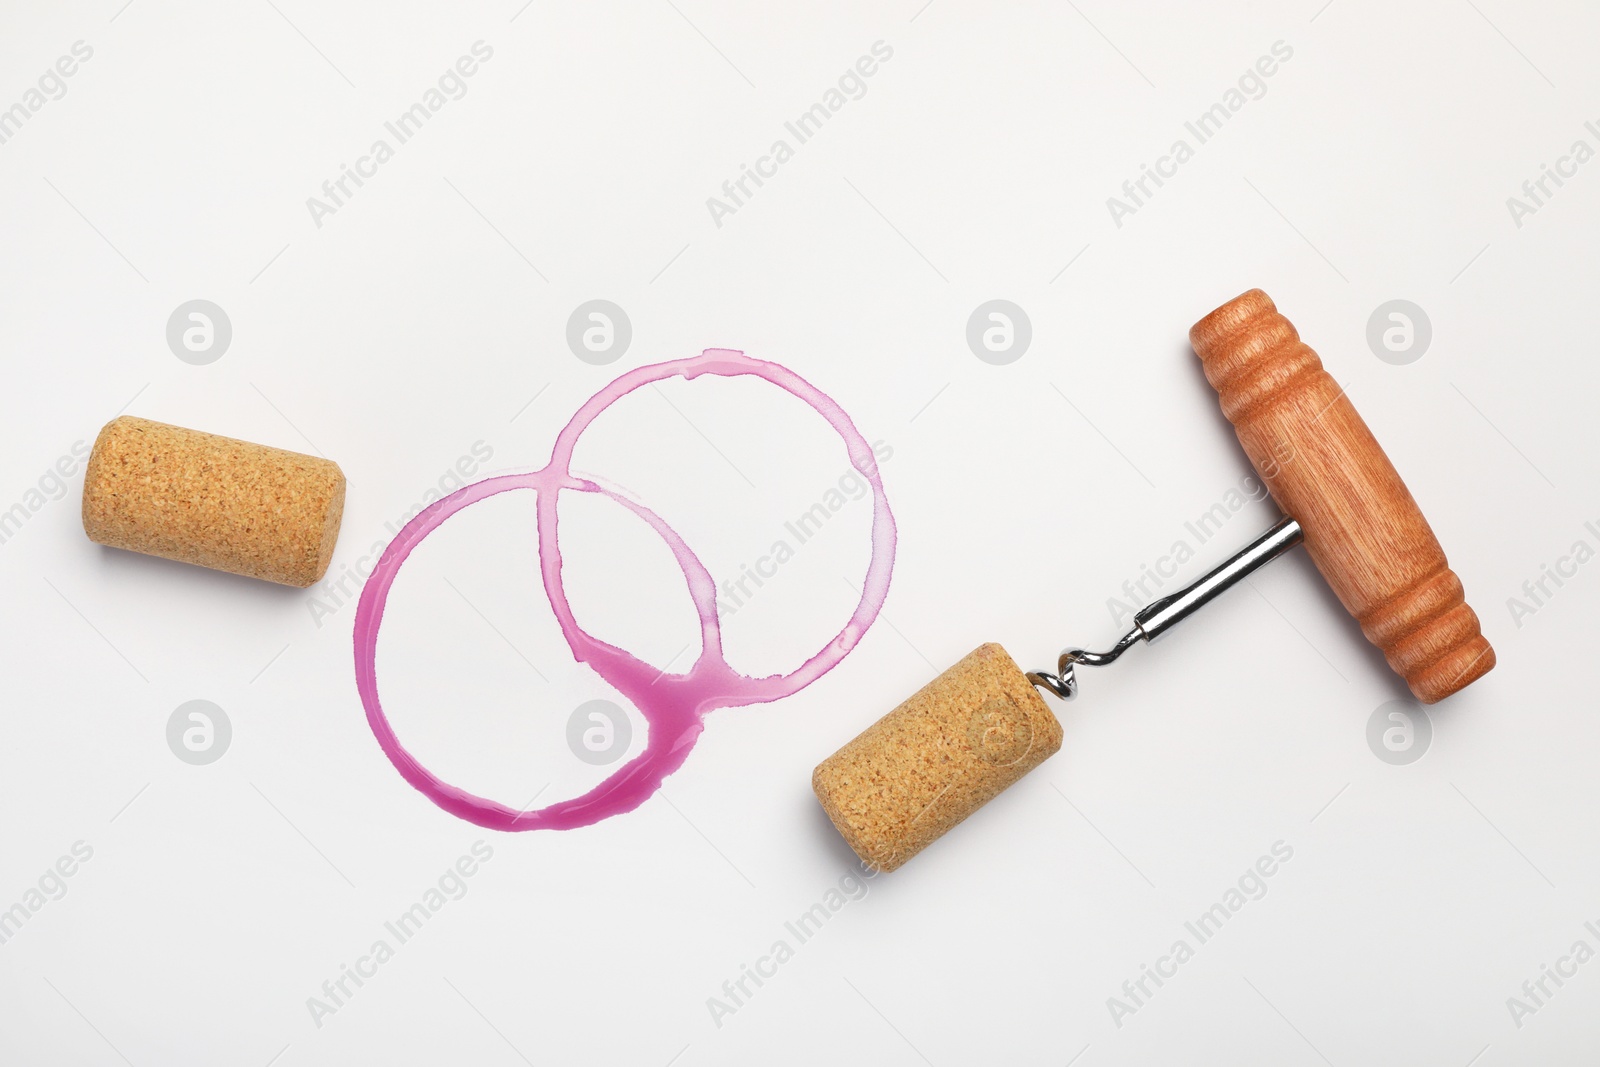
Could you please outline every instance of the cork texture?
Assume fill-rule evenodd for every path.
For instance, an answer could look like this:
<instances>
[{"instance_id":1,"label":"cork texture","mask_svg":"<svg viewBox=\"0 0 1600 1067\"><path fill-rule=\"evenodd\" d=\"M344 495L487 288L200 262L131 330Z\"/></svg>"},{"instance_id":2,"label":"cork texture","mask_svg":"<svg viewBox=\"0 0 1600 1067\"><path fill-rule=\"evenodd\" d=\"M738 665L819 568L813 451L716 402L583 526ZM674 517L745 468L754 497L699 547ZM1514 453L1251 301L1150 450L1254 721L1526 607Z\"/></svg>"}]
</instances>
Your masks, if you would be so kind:
<instances>
[{"instance_id":1,"label":"cork texture","mask_svg":"<svg viewBox=\"0 0 1600 1067\"><path fill-rule=\"evenodd\" d=\"M1062 728L1042 698L999 644L982 645L868 728L816 768L812 786L832 822L860 858L880 870L893 871L1061 748Z\"/></svg>"},{"instance_id":2,"label":"cork texture","mask_svg":"<svg viewBox=\"0 0 1600 1067\"><path fill-rule=\"evenodd\" d=\"M97 543L297 587L307 587L322 578L330 563L342 515L346 483L340 467L328 460L124 415L105 425L96 440L84 474L83 522L86 535Z\"/></svg>"}]
</instances>

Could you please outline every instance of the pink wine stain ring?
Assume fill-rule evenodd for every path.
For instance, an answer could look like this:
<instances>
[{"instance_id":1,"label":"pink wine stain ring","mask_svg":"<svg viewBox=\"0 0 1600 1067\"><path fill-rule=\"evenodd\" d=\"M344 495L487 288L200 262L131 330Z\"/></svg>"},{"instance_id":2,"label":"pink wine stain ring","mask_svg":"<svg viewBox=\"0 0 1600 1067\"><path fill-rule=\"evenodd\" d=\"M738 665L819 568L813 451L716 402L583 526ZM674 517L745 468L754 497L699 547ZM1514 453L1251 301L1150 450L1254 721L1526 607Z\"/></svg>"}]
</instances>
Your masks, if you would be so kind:
<instances>
[{"instance_id":1,"label":"pink wine stain ring","mask_svg":"<svg viewBox=\"0 0 1600 1067\"><path fill-rule=\"evenodd\" d=\"M769 702L802 690L842 661L876 618L886 598L893 566L895 526L872 449L839 404L785 366L749 358L736 350L708 349L699 356L641 367L620 376L589 399L556 437L549 463L538 471L493 475L465 486L424 509L394 537L363 587L354 623L355 672L358 690L374 737L404 779L445 811L481 826L506 831L577 828L636 809L682 766L703 729L703 717L713 709ZM692 380L704 374L726 377L753 375L798 398L822 416L845 443L852 466L867 480L873 495L872 554L858 604L841 630L821 649L790 673L759 678L744 676L728 665L722 649L714 579L681 537L649 508L597 483L571 474L570 462L577 441L592 422L613 403L642 386L675 377ZM491 496L520 488L537 491L537 542L541 574L547 598L577 662L586 663L639 711L648 724L647 748L587 793L534 810L520 811L445 782L425 768L400 742L380 703L375 662L379 629L390 588L410 552L451 516ZM562 490L602 494L647 523L667 545L681 569L699 619L703 650L686 674L667 674L584 631L576 622L564 590L557 532L557 501Z\"/></svg>"}]
</instances>

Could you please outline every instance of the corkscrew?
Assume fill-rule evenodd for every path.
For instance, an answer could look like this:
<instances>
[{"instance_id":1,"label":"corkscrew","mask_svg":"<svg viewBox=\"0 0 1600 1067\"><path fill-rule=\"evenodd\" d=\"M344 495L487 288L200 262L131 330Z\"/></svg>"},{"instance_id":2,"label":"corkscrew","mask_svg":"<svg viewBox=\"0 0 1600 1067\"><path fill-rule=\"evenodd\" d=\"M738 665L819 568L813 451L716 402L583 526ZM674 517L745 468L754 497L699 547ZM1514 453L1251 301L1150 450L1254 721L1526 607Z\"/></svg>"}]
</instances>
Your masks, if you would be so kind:
<instances>
[{"instance_id":1,"label":"corkscrew","mask_svg":"<svg viewBox=\"0 0 1600 1067\"><path fill-rule=\"evenodd\" d=\"M1193 325L1189 339L1241 445L1285 517L1254 541L1195 582L1138 610L1131 629L1104 653L1071 646L1060 654L1055 671L1021 672L999 644L982 645L817 766L812 784L831 820L863 860L886 871L899 866L1060 748L1062 730L1039 691L1067 700L1077 695L1077 667L1110 665L1138 643L1154 641L1260 567L1302 544L1339 600L1420 702L1433 703L1463 689L1495 666L1495 656L1435 535L1400 476L1349 399L1267 295L1256 288L1223 305Z\"/></svg>"}]
</instances>

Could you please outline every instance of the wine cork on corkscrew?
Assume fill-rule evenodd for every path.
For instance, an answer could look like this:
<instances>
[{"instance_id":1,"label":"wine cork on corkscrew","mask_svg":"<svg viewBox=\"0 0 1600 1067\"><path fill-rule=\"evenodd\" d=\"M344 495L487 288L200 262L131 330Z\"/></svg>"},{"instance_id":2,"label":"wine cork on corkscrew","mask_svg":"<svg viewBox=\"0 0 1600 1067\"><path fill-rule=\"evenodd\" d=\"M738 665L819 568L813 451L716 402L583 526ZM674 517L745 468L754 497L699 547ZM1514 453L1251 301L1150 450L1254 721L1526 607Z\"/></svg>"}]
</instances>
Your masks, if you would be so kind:
<instances>
[{"instance_id":1,"label":"wine cork on corkscrew","mask_svg":"<svg viewBox=\"0 0 1600 1067\"><path fill-rule=\"evenodd\" d=\"M1062 729L1040 695L1000 645L981 645L815 768L812 786L830 819L858 856L879 870L893 871L1061 748Z\"/></svg>"},{"instance_id":2,"label":"wine cork on corkscrew","mask_svg":"<svg viewBox=\"0 0 1600 1067\"><path fill-rule=\"evenodd\" d=\"M894 870L1060 748L1061 730L1034 686L1069 700L1077 693L1076 668L1108 666L1137 643L1154 641L1256 569L1303 543L1328 584L1418 699L1429 704L1457 692L1492 669L1496 659L1435 536L1397 472L1343 391L1263 291L1253 289L1206 316L1190 330L1191 342L1245 451L1286 516L1252 543L1194 582L1138 609L1131 628L1105 653L1073 647L1062 652L1055 671L1020 672L1000 645L983 645L823 762L813 774L813 787L832 821L860 857L883 870Z\"/></svg>"},{"instance_id":3,"label":"wine cork on corkscrew","mask_svg":"<svg viewBox=\"0 0 1600 1067\"><path fill-rule=\"evenodd\" d=\"M107 424L96 440L86 468L82 520L87 536L97 543L297 587L307 587L321 579L329 566L342 515L346 483L339 466L328 460L124 415Z\"/></svg>"},{"instance_id":4,"label":"wine cork on corkscrew","mask_svg":"<svg viewBox=\"0 0 1600 1067\"><path fill-rule=\"evenodd\" d=\"M1429 704L1454 693L1491 670L1496 658L1436 537L1398 473L1346 395L1265 292L1255 288L1216 309L1192 327L1189 338L1246 453L1282 510L1303 527L1305 548L1341 602L1419 700Z\"/></svg>"}]
</instances>

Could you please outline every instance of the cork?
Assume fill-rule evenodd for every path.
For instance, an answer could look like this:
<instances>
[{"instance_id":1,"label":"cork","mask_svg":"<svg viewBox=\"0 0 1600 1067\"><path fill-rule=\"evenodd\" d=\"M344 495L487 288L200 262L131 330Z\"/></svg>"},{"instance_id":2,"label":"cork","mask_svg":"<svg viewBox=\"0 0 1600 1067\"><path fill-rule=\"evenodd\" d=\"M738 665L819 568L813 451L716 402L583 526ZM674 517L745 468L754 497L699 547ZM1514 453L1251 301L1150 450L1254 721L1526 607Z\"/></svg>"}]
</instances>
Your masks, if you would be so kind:
<instances>
[{"instance_id":1,"label":"cork","mask_svg":"<svg viewBox=\"0 0 1600 1067\"><path fill-rule=\"evenodd\" d=\"M883 872L896 869L1061 748L1062 728L1039 694L999 644L983 644L871 726L816 768L812 786L835 827L862 860Z\"/></svg>"},{"instance_id":2,"label":"cork","mask_svg":"<svg viewBox=\"0 0 1600 1067\"><path fill-rule=\"evenodd\" d=\"M125 415L109 422L97 437L86 468L82 510L85 533L97 543L296 587L307 587L321 579L329 566L342 515L346 483L340 467L328 460Z\"/></svg>"}]
</instances>

